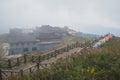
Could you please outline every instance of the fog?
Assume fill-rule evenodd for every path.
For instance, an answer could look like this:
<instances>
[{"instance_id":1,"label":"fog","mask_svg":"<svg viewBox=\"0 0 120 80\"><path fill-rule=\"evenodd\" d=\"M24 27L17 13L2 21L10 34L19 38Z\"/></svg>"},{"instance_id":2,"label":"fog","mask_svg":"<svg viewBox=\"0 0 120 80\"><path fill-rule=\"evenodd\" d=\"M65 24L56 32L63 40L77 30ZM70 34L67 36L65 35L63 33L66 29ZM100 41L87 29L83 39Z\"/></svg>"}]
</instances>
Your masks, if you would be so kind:
<instances>
[{"instance_id":1,"label":"fog","mask_svg":"<svg viewBox=\"0 0 120 80\"><path fill-rule=\"evenodd\" d=\"M120 4L119 6L120 0L0 0L0 32L2 33L6 33L11 28L19 27L26 28L33 28L37 26L45 25L58 26L60 27L69 26L69 27L78 31L85 32L89 33L102 34L109 32L120 36L120 32L119 34L120 28Z\"/></svg>"}]
</instances>

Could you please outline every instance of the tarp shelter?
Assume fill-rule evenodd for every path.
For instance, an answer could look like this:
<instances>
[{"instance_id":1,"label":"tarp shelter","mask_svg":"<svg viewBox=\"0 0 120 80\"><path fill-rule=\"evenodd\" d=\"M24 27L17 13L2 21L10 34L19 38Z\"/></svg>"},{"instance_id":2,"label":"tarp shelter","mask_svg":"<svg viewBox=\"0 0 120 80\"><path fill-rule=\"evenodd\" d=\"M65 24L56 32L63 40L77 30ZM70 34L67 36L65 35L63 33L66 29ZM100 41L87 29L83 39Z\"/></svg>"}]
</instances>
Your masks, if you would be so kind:
<instances>
[{"instance_id":1,"label":"tarp shelter","mask_svg":"<svg viewBox=\"0 0 120 80\"><path fill-rule=\"evenodd\" d=\"M108 34L110 35L104 37L104 39L99 40L95 45L94 43L93 48L95 48L99 47L111 38L112 38L112 34Z\"/></svg>"},{"instance_id":2,"label":"tarp shelter","mask_svg":"<svg viewBox=\"0 0 120 80\"><path fill-rule=\"evenodd\" d=\"M98 41L102 44L103 44L106 42L102 39Z\"/></svg>"},{"instance_id":3,"label":"tarp shelter","mask_svg":"<svg viewBox=\"0 0 120 80\"><path fill-rule=\"evenodd\" d=\"M98 42L92 47L96 48L101 46L101 44L102 43Z\"/></svg>"},{"instance_id":4,"label":"tarp shelter","mask_svg":"<svg viewBox=\"0 0 120 80\"><path fill-rule=\"evenodd\" d=\"M109 39L109 37L107 36L103 38L106 40L104 41L108 41Z\"/></svg>"},{"instance_id":5,"label":"tarp shelter","mask_svg":"<svg viewBox=\"0 0 120 80\"><path fill-rule=\"evenodd\" d=\"M112 34L111 35L110 33L109 38L112 38Z\"/></svg>"},{"instance_id":6,"label":"tarp shelter","mask_svg":"<svg viewBox=\"0 0 120 80\"><path fill-rule=\"evenodd\" d=\"M104 43L106 42L105 39L103 39Z\"/></svg>"}]
</instances>

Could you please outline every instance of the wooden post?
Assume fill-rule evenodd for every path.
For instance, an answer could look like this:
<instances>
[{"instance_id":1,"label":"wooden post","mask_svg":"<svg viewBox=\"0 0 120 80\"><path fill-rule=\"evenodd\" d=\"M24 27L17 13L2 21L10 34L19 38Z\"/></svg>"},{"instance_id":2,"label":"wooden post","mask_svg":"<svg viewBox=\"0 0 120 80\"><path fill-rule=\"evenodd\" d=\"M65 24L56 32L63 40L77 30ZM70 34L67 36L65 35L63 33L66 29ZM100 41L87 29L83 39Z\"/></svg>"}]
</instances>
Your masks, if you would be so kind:
<instances>
[{"instance_id":1,"label":"wooden post","mask_svg":"<svg viewBox=\"0 0 120 80\"><path fill-rule=\"evenodd\" d=\"M74 42L72 48L74 49Z\"/></svg>"},{"instance_id":2,"label":"wooden post","mask_svg":"<svg viewBox=\"0 0 120 80\"><path fill-rule=\"evenodd\" d=\"M58 53L59 54L63 53L62 52L62 48L61 48Z\"/></svg>"},{"instance_id":3,"label":"wooden post","mask_svg":"<svg viewBox=\"0 0 120 80\"><path fill-rule=\"evenodd\" d=\"M52 57L54 57L54 51L51 56Z\"/></svg>"},{"instance_id":4,"label":"wooden post","mask_svg":"<svg viewBox=\"0 0 120 80\"><path fill-rule=\"evenodd\" d=\"M45 55L45 60L47 60L47 55Z\"/></svg>"},{"instance_id":5,"label":"wooden post","mask_svg":"<svg viewBox=\"0 0 120 80\"><path fill-rule=\"evenodd\" d=\"M60 55L62 52L62 47L59 52Z\"/></svg>"},{"instance_id":6,"label":"wooden post","mask_svg":"<svg viewBox=\"0 0 120 80\"><path fill-rule=\"evenodd\" d=\"M57 50L54 50L54 53L57 53Z\"/></svg>"},{"instance_id":7,"label":"wooden post","mask_svg":"<svg viewBox=\"0 0 120 80\"><path fill-rule=\"evenodd\" d=\"M32 68L29 68L30 73L32 73Z\"/></svg>"},{"instance_id":8,"label":"wooden post","mask_svg":"<svg viewBox=\"0 0 120 80\"><path fill-rule=\"evenodd\" d=\"M51 52L49 55L49 60L51 57Z\"/></svg>"},{"instance_id":9,"label":"wooden post","mask_svg":"<svg viewBox=\"0 0 120 80\"><path fill-rule=\"evenodd\" d=\"M73 49L73 44L71 44L71 49Z\"/></svg>"},{"instance_id":10,"label":"wooden post","mask_svg":"<svg viewBox=\"0 0 120 80\"><path fill-rule=\"evenodd\" d=\"M47 64L45 64L45 67L47 67Z\"/></svg>"},{"instance_id":11,"label":"wooden post","mask_svg":"<svg viewBox=\"0 0 120 80\"><path fill-rule=\"evenodd\" d=\"M67 53L69 50L69 44L67 47Z\"/></svg>"},{"instance_id":12,"label":"wooden post","mask_svg":"<svg viewBox=\"0 0 120 80\"><path fill-rule=\"evenodd\" d=\"M48 55L49 57L48 53L46 56L46 60L48 60Z\"/></svg>"},{"instance_id":13,"label":"wooden post","mask_svg":"<svg viewBox=\"0 0 120 80\"><path fill-rule=\"evenodd\" d=\"M57 55L57 50L55 50L54 53L54 57L58 56Z\"/></svg>"},{"instance_id":14,"label":"wooden post","mask_svg":"<svg viewBox=\"0 0 120 80\"><path fill-rule=\"evenodd\" d=\"M34 56L32 56L31 62L34 62Z\"/></svg>"},{"instance_id":15,"label":"wooden post","mask_svg":"<svg viewBox=\"0 0 120 80\"><path fill-rule=\"evenodd\" d=\"M47 60L49 60L50 56L50 54L47 55Z\"/></svg>"},{"instance_id":16,"label":"wooden post","mask_svg":"<svg viewBox=\"0 0 120 80\"><path fill-rule=\"evenodd\" d=\"M67 48L68 47L64 47L64 52L66 52Z\"/></svg>"},{"instance_id":17,"label":"wooden post","mask_svg":"<svg viewBox=\"0 0 120 80\"><path fill-rule=\"evenodd\" d=\"M76 47L77 49L78 42L76 42Z\"/></svg>"},{"instance_id":18,"label":"wooden post","mask_svg":"<svg viewBox=\"0 0 120 80\"><path fill-rule=\"evenodd\" d=\"M66 52L65 51L65 47L63 47L63 49L62 53Z\"/></svg>"},{"instance_id":19,"label":"wooden post","mask_svg":"<svg viewBox=\"0 0 120 80\"><path fill-rule=\"evenodd\" d=\"M11 70L11 76L13 76L13 72Z\"/></svg>"},{"instance_id":20,"label":"wooden post","mask_svg":"<svg viewBox=\"0 0 120 80\"><path fill-rule=\"evenodd\" d=\"M28 55L24 54L24 63L28 62L27 61L27 56Z\"/></svg>"},{"instance_id":21,"label":"wooden post","mask_svg":"<svg viewBox=\"0 0 120 80\"><path fill-rule=\"evenodd\" d=\"M45 54L42 59L45 60Z\"/></svg>"},{"instance_id":22,"label":"wooden post","mask_svg":"<svg viewBox=\"0 0 120 80\"><path fill-rule=\"evenodd\" d=\"M8 66L11 70L12 67L11 64L11 60L9 58L8 61Z\"/></svg>"},{"instance_id":23,"label":"wooden post","mask_svg":"<svg viewBox=\"0 0 120 80\"><path fill-rule=\"evenodd\" d=\"M61 54L63 49L61 48L59 52L59 54Z\"/></svg>"},{"instance_id":24,"label":"wooden post","mask_svg":"<svg viewBox=\"0 0 120 80\"><path fill-rule=\"evenodd\" d=\"M37 65L37 69L41 68L40 67L38 62Z\"/></svg>"},{"instance_id":25,"label":"wooden post","mask_svg":"<svg viewBox=\"0 0 120 80\"><path fill-rule=\"evenodd\" d=\"M72 48L72 43L70 46L70 51Z\"/></svg>"},{"instance_id":26,"label":"wooden post","mask_svg":"<svg viewBox=\"0 0 120 80\"><path fill-rule=\"evenodd\" d=\"M20 64L19 58L17 58L17 66L21 65Z\"/></svg>"},{"instance_id":27,"label":"wooden post","mask_svg":"<svg viewBox=\"0 0 120 80\"><path fill-rule=\"evenodd\" d=\"M60 54L61 50L60 48L58 51L57 49L57 54Z\"/></svg>"},{"instance_id":28,"label":"wooden post","mask_svg":"<svg viewBox=\"0 0 120 80\"><path fill-rule=\"evenodd\" d=\"M84 47L84 43L82 43L82 49Z\"/></svg>"},{"instance_id":29,"label":"wooden post","mask_svg":"<svg viewBox=\"0 0 120 80\"><path fill-rule=\"evenodd\" d=\"M43 55L42 58L42 60L45 60L45 55Z\"/></svg>"},{"instance_id":30,"label":"wooden post","mask_svg":"<svg viewBox=\"0 0 120 80\"><path fill-rule=\"evenodd\" d=\"M71 46L72 45L69 46L70 50L72 49Z\"/></svg>"},{"instance_id":31,"label":"wooden post","mask_svg":"<svg viewBox=\"0 0 120 80\"><path fill-rule=\"evenodd\" d=\"M41 56L38 57L38 61L40 64L41 60Z\"/></svg>"},{"instance_id":32,"label":"wooden post","mask_svg":"<svg viewBox=\"0 0 120 80\"><path fill-rule=\"evenodd\" d=\"M67 45L66 50L68 53L69 49L69 45Z\"/></svg>"},{"instance_id":33,"label":"wooden post","mask_svg":"<svg viewBox=\"0 0 120 80\"><path fill-rule=\"evenodd\" d=\"M74 44L74 48L76 48L76 44Z\"/></svg>"},{"instance_id":34,"label":"wooden post","mask_svg":"<svg viewBox=\"0 0 120 80\"><path fill-rule=\"evenodd\" d=\"M2 70L0 68L0 80L4 80L2 78Z\"/></svg>"},{"instance_id":35,"label":"wooden post","mask_svg":"<svg viewBox=\"0 0 120 80\"><path fill-rule=\"evenodd\" d=\"M79 41L77 45L78 45L79 48L80 46L80 42Z\"/></svg>"},{"instance_id":36,"label":"wooden post","mask_svg":"<svg viewBox=\"0 0 120 80\"><path fill-rule=\"evenodd\" d=\"M75 48L75 42L73 45L73 48Z\"/></svg>"},{"instance_id":37,"label":"wooden post","mask_svg":"<svg viewBox=\"0 0 120 80\"><path fill-rule=\"evenodd\" d=\"M51 58L52 52L49 54L49 58Z\"/></svg>"},{"instance_id":38,"label":"wooden post","mask_svg":"<svg viewBox=\"0 0 120 80\"><path fill-rule=\"evenodd\" d=\"M23 70L21 68L20 72L20 76L23 77Z\"/></svg>"}]
</instances>

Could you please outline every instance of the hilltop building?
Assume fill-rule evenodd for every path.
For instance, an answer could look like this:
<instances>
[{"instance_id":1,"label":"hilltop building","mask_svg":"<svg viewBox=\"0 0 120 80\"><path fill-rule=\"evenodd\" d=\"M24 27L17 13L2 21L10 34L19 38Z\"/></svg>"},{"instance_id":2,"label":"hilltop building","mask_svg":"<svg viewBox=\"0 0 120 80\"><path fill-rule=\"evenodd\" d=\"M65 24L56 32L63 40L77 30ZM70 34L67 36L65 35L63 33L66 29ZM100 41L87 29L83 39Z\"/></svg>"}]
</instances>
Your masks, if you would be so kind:
<instances>
[{"instance_id":1,"label":"hilltop building","mask_svg":"<svg viewBox=\"0 0 120 80\"><path fill-rule=\"evenodd\" d=\"M9 41L8 39L9 43L8 41L10 47L9 51L9 55L19 54L27 52L31 52L32 51L37 50L37 46L38 48L37 43L37 42L33 33L28 31L28 30L21 29L15 28L16 29L11 29L9 33L9 39L8 37Z\"/></svg>"},{"instance_id":2,"label":"hilltop building","mask_svg":"<svg viewBox=\"0 0 120 80\"><path fill-rule=\"evenodd\" d=\"M76 33L74 32L76 31L66 28L68 30L63 29L65 28L53 27L48 25L44 25L40 27L36 27L35 29L22 29L18 28L10 29L8 39L8 48L7 46L8 51L8 55L22 54L29 53L37 51L41 51L50 49L54 47L55 45L59 44L62 39L63 39L65 35L70 34Z\"/></svg>"},{"instance_id":3,"label":"hilltop building","mask_svg":"<svg viewBox=\"0 0 120 80\"><path fill-rule=\"evenodd\" d=\"M64 28L54 27L48 25L44 25L40 27L36 27L36 29L34 31L36 38L41 41L57 41L55 40L59 41L57 40L62 40L63 36L63 34L66 32L62 29Z\"/></svg>"}]
</instances>

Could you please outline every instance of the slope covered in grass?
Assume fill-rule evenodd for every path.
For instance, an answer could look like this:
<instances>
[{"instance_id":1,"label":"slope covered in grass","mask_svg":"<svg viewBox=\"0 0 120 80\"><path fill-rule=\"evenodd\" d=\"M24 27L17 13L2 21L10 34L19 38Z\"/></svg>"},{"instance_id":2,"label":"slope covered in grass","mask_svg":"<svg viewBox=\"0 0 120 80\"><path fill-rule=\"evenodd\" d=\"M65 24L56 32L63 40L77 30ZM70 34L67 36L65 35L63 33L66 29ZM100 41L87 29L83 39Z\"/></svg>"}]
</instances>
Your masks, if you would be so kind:
<instances>
[{"instance_id":1,"label":"slope covered in grass","mask_svg":"<svg viewBox=\"0 0 120 80\"><path fill-rule=\"evenodd\" d=\"M101 48L90 50L89 53L84 54L80 55L81 54L74 55L65 59L61 59L56 62L58 63L53 64L50 68L39 70L30 74L24 75L24 77L20 78L12 77L12 79L10 80L119 80L120 78L120 38L114 38L108 42Z\"/></svg>"}]
</instances>

